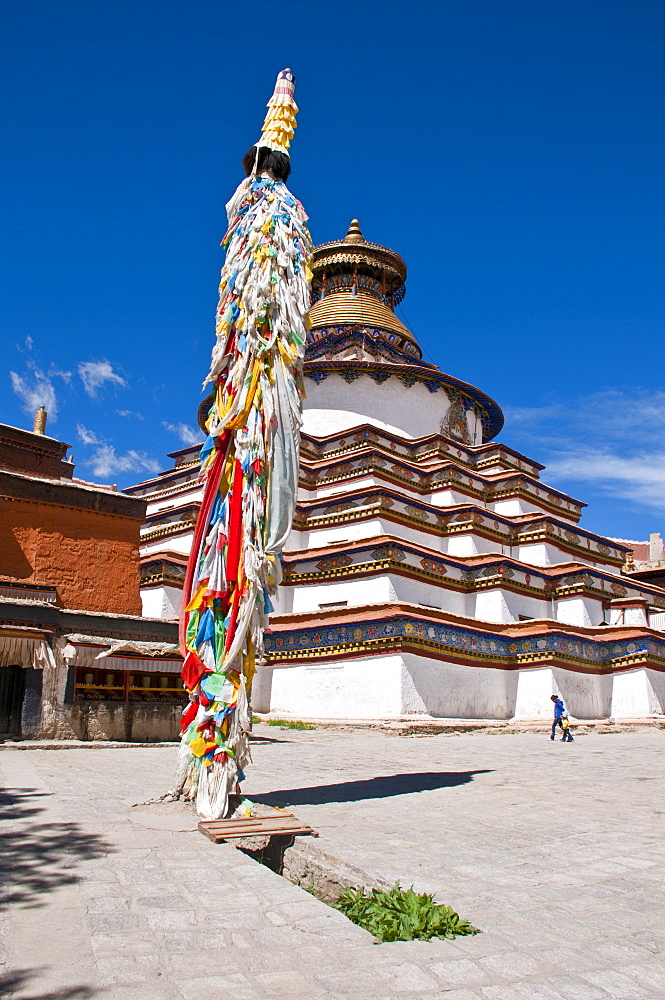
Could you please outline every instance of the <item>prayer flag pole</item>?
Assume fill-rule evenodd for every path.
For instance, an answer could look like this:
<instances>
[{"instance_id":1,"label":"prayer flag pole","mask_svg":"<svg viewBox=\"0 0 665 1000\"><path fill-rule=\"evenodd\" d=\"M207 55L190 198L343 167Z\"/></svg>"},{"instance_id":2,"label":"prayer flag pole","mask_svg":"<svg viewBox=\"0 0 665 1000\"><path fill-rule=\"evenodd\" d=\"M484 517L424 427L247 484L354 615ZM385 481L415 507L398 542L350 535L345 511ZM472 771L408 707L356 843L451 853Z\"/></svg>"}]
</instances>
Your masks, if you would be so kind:
<instances>
[{"instance_id":1,"label":"prayer flag pole","mask_svg":"<svg viewBox=\"0 0 665 1000\"><path fill-rule=\"evenodd\" d=\"M288 68L279 73L260 139L242 159L247 176L226 206L229 227L222 243L227 253L220 280L215 342L207 382L214 386L203 421L208 435L201 452L201 475L206 481L186 574L181 617L180 644L184 660L182 676L191 701L183 714L176 789L195 800L198 813L205 820L223 819L233 811L229 796L238 793L245 765L250 762L249 735L251 720L249 700L256 660L263 655L263 634L281 576L280 553L291 529L297 493L303 384L302 371L310 304L310 239L303 207L284 184L291 169L288 150L295 128L294 76Z\"/></svg>"}]
</instances>

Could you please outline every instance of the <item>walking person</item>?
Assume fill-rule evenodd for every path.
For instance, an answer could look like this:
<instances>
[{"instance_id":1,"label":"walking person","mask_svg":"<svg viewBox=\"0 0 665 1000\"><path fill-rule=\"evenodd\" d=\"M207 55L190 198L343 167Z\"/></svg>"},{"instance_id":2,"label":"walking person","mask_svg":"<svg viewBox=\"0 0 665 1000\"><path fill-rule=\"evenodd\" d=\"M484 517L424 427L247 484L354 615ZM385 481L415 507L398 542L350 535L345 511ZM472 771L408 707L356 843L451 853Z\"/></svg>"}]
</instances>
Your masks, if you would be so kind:
<instances>
[{"instance_id":1,"label":"walking person","mask_svg":"<svg viewBox=\"0 0 665 1000\"><path fill-rule=\"evenodd\" d=\"M558 725L562 729L563 733L561 741L566 742L572 742L574 740L570 731L568 718L563 701L557 694L552 694L551 699L554 705L554 720L552 725L551 740L555 739L556 730Z\"/></svg>"}]
</instances>

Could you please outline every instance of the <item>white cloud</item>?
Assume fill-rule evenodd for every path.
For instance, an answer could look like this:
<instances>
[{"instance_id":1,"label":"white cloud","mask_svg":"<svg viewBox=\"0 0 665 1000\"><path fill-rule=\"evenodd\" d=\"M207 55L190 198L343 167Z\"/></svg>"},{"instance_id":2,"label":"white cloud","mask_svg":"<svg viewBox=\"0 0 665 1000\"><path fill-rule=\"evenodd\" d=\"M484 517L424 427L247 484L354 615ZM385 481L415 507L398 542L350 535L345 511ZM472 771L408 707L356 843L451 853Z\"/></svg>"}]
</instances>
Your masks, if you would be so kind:
<instances>
[{"instance_id":1,"label":"white cloud","mask_svg":"<svg viewBox=\"0 0 665 1000\"><path fill-rule=\"evenodd\" d=\"M32 375L24 377L13 371L9 373L14 393L21 399L24 411L32 416L40 406L44 405L51 420L55 421L57 417L57 398L55 388L49 375L33 367Z\"/></svg>"},{"instance_id":2,"label":"white cloud","mask_svg":"<svg viewBox=\"0 0 665 1000\"><path fill-rule=\"evenodd\" d=\"M142 421L146 418L140 413L135 411L127 410L121 410L117 409L113 411L119 415L126 418L134 417L135 418Z\"/></svg>"},{"instance_id":3,"label":"white cloud","mask_svg":"<svg viewBox=\"0 0 665 1000\"><path fill-rule=\"evenodd\" d=\"M544 421L558 418L565 414L565 408L560 404L552 404L540 407L519 407L509 405L502 407L505 418L506 426L512 426L516 424L525 425L538 425Z\"/></svg>"},{"instance_id":4,"label":"white cloud","mask_svg":"<svg viewBox=\"0 0 665 1000\"><path fill-rule=\"evenodd\" d=\"M582 483L590 483L608 493L623 499L627 499L665 514L665 451L643 452L627 456L602 448L597 449L581 447L555 456L547 468L547 478L554 482L575 481Z\"/></svg>"},{"instance_id":5,"label":"white cloud","mask_svg":"<svg viewBox=\"0 0 665 1000\"><path fill-rule=\"evenodd\" d=\"M25 346L28 351L32 351L34 343L33 339L29 334L25 339Z\"/></svg>"},{"instance_id":6,"label":"white cloud","mask_svg":"<svg viewBox=\"0 0 665 1000\"><path fill-rule=\"evenodd\" d=\"M117 454L113 445L103 443L84 464L91 467L94 475L101 478L108 478L118 473L135 472L147 472L155 474L160 471L160 465L145 452L130 450L124 454Z\"/></svg>"},{"instance_id":7,"label":"white cloud","mask_svg":"<svg viewBox=\"0 0 665 1000\"><path fill-rule=\"evenodd\" d=\"M76 430L80 441L85 445L95 445L102 444L103 440L98 437L94 432L89 430L83 425L77 424Z\"/></svg>"},{"instance_id":8,"label":"white cloud","mask_svg":"<svg viewBox=\"0 0 665 1000\"><path fill-rule=\"evenodd\" d=\"M97 398L98 390L108 383L122 387L127 385L126 380L113 370L112 365L107 361L80 362L77 369L85 391L91 398Z\"/></svg>"},{"instance_id":9,"label":"white cloud","mask_svg":"<svg viewBox=\"0 0 665 1000\"><path fill-rule=\"evenodd\" d=\"M172 424L163 420L162 426L170 432L176 434L185 445L192 445L199 444L203 438L202 432L184 423L180 423Z\"/></svg>"},{"instance_id":10,"label":"white cloud","mask_svg":"<svg viewBox=\"0 0 665 1000\"><path fill-rule=\"evenodd\" d=\"M654 392L637 387L626 389L614 388L569 400L545 400L543 406L505 408L506 420L504 441L547 465L542 479L555 485L563 484L575 494L583 493L584 486L590 486L608 495L660 513L665 512L665 391Z\"/></svg>"},{"instance_id":11,"label":"white cloud","mask_svg":"<svg viewBox=\"0 0 665 1000\"><path fill-rule=\"evenodd\" d=\"M569 401L550 402L542 406L526 407L507 406L503 408L506 419L506 430L520 434L554 432L558 437L564 432L571 436L582 432L585 436L591 432L602 435L604 439L634 439L636 433L644 435L658 430L665 431L665 391L656 392L637 388L627 392L617 389L609 389Z\"/></svg>"}]
</instances>

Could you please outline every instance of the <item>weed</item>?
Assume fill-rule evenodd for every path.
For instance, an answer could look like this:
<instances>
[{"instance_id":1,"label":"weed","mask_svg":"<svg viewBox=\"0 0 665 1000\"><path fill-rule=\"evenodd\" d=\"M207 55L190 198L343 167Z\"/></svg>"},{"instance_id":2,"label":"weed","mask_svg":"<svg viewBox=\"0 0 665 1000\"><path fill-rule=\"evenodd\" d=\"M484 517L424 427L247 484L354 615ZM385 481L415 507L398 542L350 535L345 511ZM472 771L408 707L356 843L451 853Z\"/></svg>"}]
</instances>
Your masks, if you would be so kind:
<instances>
[{"instance_id":1,"label":"weed","mask_svg":"<svg viewBox=\"0 0 665 1000\"><path fill-rule=\"evenodd\" d=\"M272 719L267 721L269 726L278 726L284 730L288 729L301 731L310 730L315 730L316 726L297 720Z\"/></svg>"},{"instance_id":2,"label":"weed","mask_svg":"<svg viewBox=\"0 0 665 1000\"><path fill-rule=\"evenodd\" d=\"M302 881L297 884L308 893L323 902L328 902L328 901L322 891L318 886L314 877L310 874L306 881Z\"/></svg>"},{"instance_id":3,"label":"weed","mask_svg":"<svg viewBox=\"0 0 665 1000\"><path fill-rule=\"evenodd\" d=\"M415 893L413 887L403 891L397 882L389 892L374 889L368 896L364 888L344 890L333 905L343 913L353 922L371 932L379 942L416 939L449 938L480 933L480 931L458 915L451 907L433 903L433 895Z\"/></svg>"}]
</instances>

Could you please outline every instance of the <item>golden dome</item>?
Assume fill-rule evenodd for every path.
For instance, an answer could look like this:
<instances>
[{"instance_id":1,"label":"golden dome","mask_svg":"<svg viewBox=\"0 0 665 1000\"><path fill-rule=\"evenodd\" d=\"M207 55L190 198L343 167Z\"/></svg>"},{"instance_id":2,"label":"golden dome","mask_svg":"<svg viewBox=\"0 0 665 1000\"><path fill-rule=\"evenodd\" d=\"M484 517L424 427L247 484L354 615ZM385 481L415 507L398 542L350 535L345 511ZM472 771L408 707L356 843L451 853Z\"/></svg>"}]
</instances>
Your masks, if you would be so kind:
<instances>
[{"instance_id":1,"label":"golden dome","mask_svg":"<svg viewBox=\"0 0 665 1000\"><path fill-rule=\"evenodd\" d=\"M401 301L405 291L406 265L400 256L389 248L366 241L357 219L352 219L345 238L316 246L313 251L312 268L313 273L312 294L313 303L309 314L313 328L360 327L382 330L399 338L399 345L411 354L414 347L419 358L421 353L415 338L394 313L395 305Z\"/></svg>"},{"instance_id":2,"label":"golden dome","mask_svg":"<svg viewBox=\"0 0 665 1000\"><path fill-rule=\"evenodd\" d=\"M410 332L387 305L369 294L360 291L354 295L347 292L340 292L327 295L313 304L309 313L311 324L313 328L355 325L381 329L392 332L417 346L417 342Z\"/></svg>"},{"instance_id":3,"label":"golden dome","mask_svg":"<svg viewBox=\"0 0 665 1000\"><path fill-rule=\"evenodd\" d=\"M353 219L344 238L314 246L311 266L317 279L324 270L339 264L361 264L379 272L385 272L390 286L398 295L398 302L403 296L403 288L407 273L406 265L402 257L390 248L365 240L358 219Z\"/></svg>"}]
</instances>

